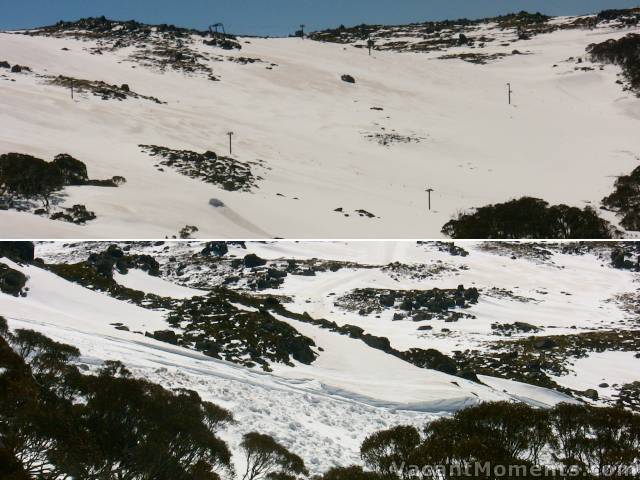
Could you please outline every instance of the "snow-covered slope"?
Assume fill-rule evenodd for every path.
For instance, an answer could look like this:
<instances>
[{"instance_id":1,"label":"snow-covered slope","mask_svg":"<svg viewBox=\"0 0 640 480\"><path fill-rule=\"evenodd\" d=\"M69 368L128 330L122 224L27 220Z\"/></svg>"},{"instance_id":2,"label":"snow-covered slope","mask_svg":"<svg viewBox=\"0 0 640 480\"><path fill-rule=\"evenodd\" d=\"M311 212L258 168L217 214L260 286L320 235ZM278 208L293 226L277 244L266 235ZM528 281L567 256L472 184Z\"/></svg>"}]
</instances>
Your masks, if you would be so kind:
<instances>
[{"instance_id":1,"label":"snow-covered slope","mask_svg":"<svg viewBox=\"0 0 640 480\"><path fill-rule=\"evenodd\" d=\"M400 423L420 425L431 419L479 401L510 399L542 407L574 399L560 392L502 378L479 375L482 384L416 366L354 338L284 315L273 314L315 342L318 358L309 365L294 361L292 366L272 362L270 374L209 357L198 352L143 336L143 332L167 329L164 310L150 310L77 285L39 267L18 264L3 257L0 262L28 276L26 296L16 297L0 293L0 315L7 318L11 328L33 328L59 341L75 345L83 352L80 361L91 369L107 360L121 360L138 375L171 387L196 389L203 397L231 409L238 421L224 433L235 452L243 432L257 429L274 435L318 472L338 464L359 463L358 448L366 434ZM285 304L291 311L307 311L313 317L361 326L367 333L386 336L396 349L435 348L445 353L472 348L484 350L502 338L495 336L490 324L508 324L515 321L530 322L541 329L534 336L632 329L637 324L621 298L636 291L636 273L611 268L607 262L607 247L592 248L582 254L562 253L558 247L464 243L468 256L452 256L436 244L373 242L272 242L230 246L229 262L253 252L266 260L272 269L285 259L301 261L312 259L353 262L350 267L311 275L288 275L280 287L254 294L289 296L292 301ZM447 288L462 283L480 289L479 302L467 310L475 316L448 323L433 318L431 331L416 332L416 323L408 319L392 321L389 310L377 315L360 315L335 306L334 300L354 288L418 289ZM127 251L153 256L161 263L161 277L154 277L136 268L113 276L119 284L157 295L184 300L205 293L229 277L220 263L199 263L203 244L196 242L128 243ZM619 385L639 379L635 352L590 353L586 358L566 361L567 375L553 377L557 384L575 391L597 388L604 400L613 399ZM91 243L38 243L35 254L49 263L73 263L105 248L106 244ZM516 294L490 296L493 287ZM389 270L389 265L403 265L409 269ZM185 265L178 276L172 267ZM530 334L514 333L513 341ZM245 292L242 281L233 287ZM241 275L254 275L249 268ZM614 371L611 362L621 362Z\"/></svg>"},{"instance_id":2,"label":"snow-covered slope","mask_svg":"<svg viewBox=\"0 0 640 480\"><path fill-rule=\"evenodd\" d=\"M161 238L174 235L185 225L195 225L201 238L432 238L441 236L440 229L458 211L527 195L578 206L595 205L610 192L616 176L630 172L638 164L640 100L616 84L619 67L593 65L584 59L587 45L639 31L637 27L614 28L606 24L594 29L565 29L519 41L514 30L502 30L489 23L473 33L496 39L483 47L456 46L426 54L375 50L372 56L351 44L324 43L296 38L240 38L242 50L230 52L203 44L202 38L193 37L189 48L219 81L211 81L209 74L150 67L139 57L143 44L112 49L95 40L0 33L0 60L31 67L32 73L0 70L0 153L21 152L49 160L64 151L86 163L92 178L126 177L127 183L117 188L69 187L64 190L63 205L84 204L98 216L84 227L12 210L0 212L3 237L76 238ZM170 168L155 168L159 161L141 150L140 144L228 154L228 131L234 131L233 157L242 162L263 162L251 168L258 179L252 192L230 191L183 175ZM89 93L76 94L72 101L69 90L49 83L43 76L60 75L127 86L139 94L159 98L161 104L141 98L106 101ZM484 65L437 57L466 53L507 54ZM433 188L432 211L427 210L426 188ZM513 105L507 105L507 82L513 87ZM353 75L356 84L340 81L343 74ZM215 208L208 202L215 198L226 206ZM390 144L379 143L389 134Z\"/></svg>"},{"instance_id":3,"label":"snow-covered slope","mask_svg":"<svg viewBox=\"0 0 640 480\"><path fill-rule=\"evenodd\" d=\"M238 422L223 433L235 453L242 434L253 429L271 434L302 456L315 473L333 466L360 462L358 448L366 435L389 426L408 423L419 426L436 417L483 400L516 400L543 407L574 399L557 391L490 376L480 376L481 384L414 365L353 338L283 315L273 314L316 342L318 358L309 365L272 363L273 372L267 373L209 357L191 349L165 343L143 335L147 331L167 329L164 310L146 309L72 283L38 266L22 265L2 257L0 262L27 275L26 296L14 297L0 292L0 315L6 317L11 328L29 328L78 347L83 354L79 361L92 369L106 360L121 360L136 374L169 387L195 389L205 398L230 409ZM429 288L437 284L444 288L463 282L476 285L483 293L488 285L519 287L519 295L547 290L549 295L533 307L509 298L483 299L469 309L477 317L448 324L458 346L472 347L492 340L488 323L530 319L538 313L544 328L540 335L552 330L551 322L560 322L573 307L572 322L582 331L602 327L593 320L598 316L623 329L625 313L620 306L606 303L612 296L634 290L635 274L610 268L595 252L578 255L556 253L544 260L524 255L514 260L502 250L491 250L481 244L464 244L468 257L453 257L434 244L398 243L317 243L273 242L230 246L230 262L251 252L267 259L319 259L357 262L352 267L310 276L288 275L280 288L250 294L290 296L294 302L284 304L293 310L304 305L315 318L322 316L340 323L358 323L369 332L386 335L395 347L417 346L447 351L447 345L437 333L411 337L408 320L392 322L388 315L361 317L330 308L325 299L352 287L393 286L400 289ZM221 263L209 268L197 263L203 244L196 242L128 243L127 252L151 255L162 265L160 278L132 268L127 274L113 273L120 284L167 297L186 299L215 287L225 276ZM106 244L91 243L45 243L36 245L36 255L50 263L70 263L85 259L90 251L101 251ZM383 267L392 262L418 267L436 264L454 267L426 280L411 280L411 274L392 274ZM592 385L579 360L573 367L581 387ZM173 265L190 264L182 275L176 276ZM575 297L556 294L560 288ZM633 377L638 369L629 369L627 377ZM614 377L619 383L624 376L621 372ZM640 362L630 354L627 362ZM234 459L241 466L241 457Z\"/></svg>"}]
</instances>

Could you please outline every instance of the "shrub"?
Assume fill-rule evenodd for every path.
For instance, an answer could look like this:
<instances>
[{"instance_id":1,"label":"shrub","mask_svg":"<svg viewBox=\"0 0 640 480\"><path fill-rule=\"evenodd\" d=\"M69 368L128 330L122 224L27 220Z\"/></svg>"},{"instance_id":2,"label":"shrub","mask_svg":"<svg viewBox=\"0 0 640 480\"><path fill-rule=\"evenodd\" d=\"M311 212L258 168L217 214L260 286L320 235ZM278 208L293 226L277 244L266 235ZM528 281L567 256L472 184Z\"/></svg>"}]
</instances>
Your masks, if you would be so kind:
<instances>
[{"instance_id":1,"label":"shrub","mask_svg":"<svg viewBox=\"0 0 640 480\"><path fill-rule=\"evenodd\" d=\"M1 292L18 297L22 294L28 278L21 272L13 269L3 263L0 263L0 292Z\"/></svg>"},{"instance_id":2,"label":"shrub","mask_svg":"<svg viewBox=\"0 0 640 480\"><path fill-rule=\"evenodd\" d=\"M507 202L478 208L473 213L463 213L443 226L441 232L453 238L518 239L524 238L555 239L582 238L590 239L611 238L615 232L612 226L605 220L600 218L592 208L586 207L582 210L562 204L550 206L546 201L540 199L527 197Z\"/></svg>"},{"instance_id":3,"label":"shrub","mask_svg":"<svg viewBox=\"0 0 640 480\"><path fill-rule=\"evenodd\" d=\"M381 480L394 479L398 477L386 477L374 472L364 471L361 466L352 466L348 467L336 467L331 469L322 476L322 480Z\"/></svg>"},{"instance_id":4,"label":"shrub","mask_svg":"<svg viewBox=\"0 0 640 480\"><path fill-rule=\"evenodd\" d=\"M283 446L276 442L271 436L255 432L251 432L244 435L241 443L241 447L244 452L247 466L242 480L256 480L266 478L274 478L270 476L280 474L291 475L306 474L308 473L302 459L298 456L290 452Z\"/></svg>"},{"instance_id":5,"label":"shrub","mask_svg":"<svg viewBox=\"0 0 640 480\"><path fill-rule=\"evenodd\" d=\"M615 64L621 67L624 75L630 83L630 87L640 93L640 34L636 33L631 33L617 40L611 39L598 44L592 44L587 47L587 51L593 61Z\"/></svg>"},{"instance_id":6,"label":"shrub","mask_svg":"<svg viewBox=\"0 0 640 480\"><path fill-rule=\"evenodd\" d=\"M19 329L11 339L12 348L0 335L0 389L0 459L4 460L8 451L10 464L0 461L0 475L4 480L8 469L17 478L51 478L78 478L87 479L112 478L193 479L210 480L219 479L218 471L231 471L231 454L226 444L216 436L216 429L232 420L231 414L222 408L202 400L197 393L187 390L170 391L150 382L133 378L120 362L107 362L97 375L82 375L71 362L79 353L74 347L55 342L36 332ZM17 458L22 465L14 465Z\"/></svg>"},{"instance_id":7,"label":"shrub","mask_svg":"<svg viewBox=\"0 0 640 480\"><path fill-rule=\"evenodd\" d=\"M85 205L77 204L69 208L64 208L62 212L57 212L51 215L50 219L55 220L60 220L76 224L81 225L96 218L95 212L87 210Z\"/></svg>"},{"instance_id":8,"label":"shrub","mask_svg":"<svg viewBox=\"0 0 640 480\"><path fill-rule=\"evenodd\" d=\"M27 241L4 241L0 243L0 257L6 257L17 262L32 262L34 259L34 246L33 242Z\"/></svg>"},{"instance_id":9,"label":"shrub","mask_svg":"<svg viewBox=\"0 0 640 480\"><path fill-rule=\"evenodd\" d=\"M67 154L59 154L54 159L52 163L59 170L63 177L66 185L83 185L88 181L88 177L86 165L82 162Z\"/></svg>"},{"instance_id":10,"label":"shrub","mask_svg":"<svg viewBox=\"0 0 640 480\"><path fill-rule=\"evenodd\" d=\"M361 456L366 466L384 475L391 475L397 473L397 469L403 464L409 465L412 454L421 441L420 435L416 428L412 426L398 426L393 428L375 433L367 437L362 444L360 450ZM407 478L403 471L402 478Z\"/></svg>"},{"instance_id":11,"label":"shrub","mask_svg":"<svg viewBox=\"0 0 640 480\"><path fill-rule=\"evenodd\" d=\"M51 195L65 185L65 178L61 171L53 164L29 155L13 153L0 155L0 192L4 194L8 193L17 197L32 198L39 198L43 202L43 206L48 210Z\"/></svg>"},{"instance_id":12,"label":"shrub","mask_svg":"<svg viewBox=\"0 0 640 480\"><path fill-rule=\"evenodd\" d=\"M473 472L474 465L492 465L486 478L506 478L499 473L498 467L516 466L519 472L528 472L528 467L539 466L540 470L556 476L558 467L579 467L583 473L590 472L598 479L606 474L620 479L625 468L633 467L640 458L640 416L622 408L606 407L602 408L576 404L560 404L549 410L537 409L521 403L505 402L488 402L461 410L450 417L441 417L425 425L422 439L412 427L398 427L373 434L363 442L361 450L366 464L381 475L393 478L430 478L417 475L412 466L443 466L446 472L443 477L434 472L434 478L459 478L450 472ZM345 469L333 469L322 478L330 480L376 478L356 467ZM405 462L405 470L392 472L388 467L394 460L398 466ZM515 476L530 478L526 473Z\"/></svg>"},{"instance_id":13,"label":"shrub","mask_svg":"<svg viewBox=\"0 0 640 480\"><path fill-rule=\"evenodd\" d=\"M617 178L614 184L614 191L602 200L603 205L608 208L619 213L622 217L620 224L626 229L636 231L640 230L640 167L636 167L629 175L624 175Z\"/></svg>"}]
</instances>

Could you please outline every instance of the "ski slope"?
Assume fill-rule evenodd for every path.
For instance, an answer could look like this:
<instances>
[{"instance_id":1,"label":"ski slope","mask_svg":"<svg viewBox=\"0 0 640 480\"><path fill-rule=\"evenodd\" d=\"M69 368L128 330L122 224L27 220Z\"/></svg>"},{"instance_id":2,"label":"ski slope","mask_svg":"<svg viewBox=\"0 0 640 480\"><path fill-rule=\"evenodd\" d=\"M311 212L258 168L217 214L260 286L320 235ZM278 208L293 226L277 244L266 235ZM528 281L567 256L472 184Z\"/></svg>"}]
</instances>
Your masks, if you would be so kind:
<instances>
[{"instance_id":1,"label":"ski slope","mask_svg":"<svg viewBox=\"0 0 640 480\"><path fill-rule=\"evenodd\" d=\"M221 81L169 69L165 72L130 61L133 47L91 55L96 41L0 33L0 59L30 67L33 73L13 73L0 69L0 153L22 152L50 160L58 153L67 152L87 164L91 178L126 177L127 183L117 188L66 187L61 205L85 204L98 218L81 226L11 210L0 212L3 238L162 238L174 235L187 224L198 227L198 238L439 238L441 227L459 211L529 195L555 203L598 207L601 199L610 193L616 176L628 173L638 165L640 100L616 84L619 67L592 65L586 58L586 45L622 36L639 29L600 26L594 30L568 29L518 41L514 31L503 31L488 23L480 33L498 39L481 49L458 46L431 53L376 51L369 57L365 48L291 38L239 38L243 50L230 53L194 39L193 49L210 57L203 61ZM264 161L254 172L262 178L253 192L230 192L166 168L162 172L153 166L158 162L139 149L139 143L228 155L228 131L233 131L233 157L242 162ZM70 98L68 89L46 84L41 75L61 75L130 86L136 93L156 97L167 104L158 104L142 99L104 100L87 93ZM483 65L438 56L471 52L508 55ZM379 144L368 136L391 133L414 139L408 143ZM432 210L428 211L425 188L433 188ZM514 89L512 105L507 105L507 81ZM239 56L262 60L245 64L232 60ZM353 75L356 84L340 81L343 74ZM208 202L215 198L225 205L214 209ZM371 213L373 218L357 214L359 208Z\"/></svg>"},{"instance_id":2,"label":"ski slope","mask_svg":"<svg viewBox=\"0 0 640 480\"><path fill-rule=\"evenodd\" d=\"M304 458L312 472L322 472L334 465L360 463L359 446L367 434L398 424L413 424L419 427L430 420L481 401L502 400L523 401L536 406L546 407L573 399L559 392L507 380L483 376L480 384L432 370L418 368L382 351L369 348L362 342L306 323L279 317L316 342L320 356L310 365L272 365L274 372L268 373L205 356L195 351L161 342L143 335L145 331L168 328L163 311L148 310L81 287L36 266L20 265L2 257L0 261L28 276L26 297L15 297L0 293L0 314L7 319L10 327L34 329L55 339L78 347L82 354L78 362L92 371L106 360L120 360L138 376L157 382L168 388L187 388L195 390L205 399L231 409L237 421L222 433L233 451L236 466L242 470L243 460L238 447L243 433L254 430L270 434ZM294 257L307 244L309 254L319 257L325 244L324 257L331 258L366 257L371 261L401 260L419 262L441 255L416 244L314 243L275 242L266 244L248 244L246 249L265 255ZM126 275L116 274L117 282L178 299L203 292L188 285L188 278L177 281L169 276L152 277L138 270L131 270ZM170 257L187 258L203 247L192 242L131 246L154 256L163 264ZM61 243L37 244L36 255L49 262L84 254L96 244L78 244L71 248ZM475 271L491 261L472 249L471 257L478 255ZM231 246L231 256L243 255L248 251ZM130 331L113 328L116 322L128 327ZM555 275L556 270L547 267L548 277ZM537 278L542 285L548 278L541 275ZM211 274L212 287L217 279ZM326 292L318 287L318 296Z\"/></svg>"}]
</instances>

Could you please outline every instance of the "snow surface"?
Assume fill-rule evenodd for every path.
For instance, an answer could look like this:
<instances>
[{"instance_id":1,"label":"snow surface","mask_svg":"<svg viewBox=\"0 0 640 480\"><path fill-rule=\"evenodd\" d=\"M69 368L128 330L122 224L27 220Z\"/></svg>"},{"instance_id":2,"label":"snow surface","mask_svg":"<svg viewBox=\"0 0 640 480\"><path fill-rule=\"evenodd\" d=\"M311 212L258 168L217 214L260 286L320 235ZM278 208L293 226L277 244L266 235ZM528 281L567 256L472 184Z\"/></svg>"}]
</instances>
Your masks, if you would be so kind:
<instances>
[{"instance_id":1,"label":"snow surface","mask_svg":"<svg viewBox=\"0 0 640 480\"><path fill-rule=\"evenodd\" d=\"M83 354L79 361L93 369L106 360L121 360L138 376L144 377L170 388L187 388L197 390L203 398L230 409L238 422L222 432L235 454L234 460L239 470L243 463L238 447L242 433L253 430L271 434L305 459L313 473L325 471L332 466L359 463L359 446L367 434L399 424L412 424L420 427L426 422L482 400L520 400L536 406L550 406L570 399L561 393L506 380L483 377L481 385L435 371L418 368L395 357L368 347L361 341L342 336L306 323L279 317L312 339L324 350L313 364L290 367L274 364L274 373L266 373L207 357L197 352L157 341L140 333L168 328L161 311L151 311L81 287L37 267L19 265L2 257L1 262L28 275L27 296L18 298L0 293L0 314L7 318L10 327L35 329L55 339L78 347ZM426 261L435 258L446 258L455 263L460 259L414 243L309 243L308 254L333 258L360 257L375 261L403 260ZM174 283L169 278L156 279L138 270L116 278L151 292L163 291L174 295L191 294L198 291ZM507 275L508 269L488 266L511 260L506 257L484 253L479 247L469 248L471 253L464 261L476 258L471 271L478 270L489 276ZM253 251L274 256L291 255L304 249L305 243L276 242L265 244L247 243L247 251L232 246L231 255ZM79 254L81 247L70 248L61 242L37 244L35 255L52 260L56 250L60 256ZM203 247L195 243L172 243L159 260L181 254L190 255ZM546 265L530 283L543 284L555 278L560 270ZM609 269L596 269L582 283L605 282L600 276L610 274ZM116 330L111 323L125 324L131 331ZM519 304L511 307L514 316L523 310ZM162 246L138 247L147 253ZM584 262L598 263L593 257L583 256ZM323 294L322 285L318 285L318 292ZM319 283L326 281L318 274ZM404 335L399 328L398 339Z\"/></svg>"},{"instance_id":2,"label":"snow surface","mask_svg":"<svg viewBox=\"0 0 640 480\"><path fill-rule=\"evenodd\" d=\"M577 359L571 368L573 372L567 375L552 378L560 385L577 390L595 389L598 393L599 398L609 400L614 399L613 395L617 392L616 386L621 386L625 384L640 381L640 360L636 355L640 352L603 351L605 352L593 352L584 358Z\"/></svg>"},{"instance_id":3,"label":"snow surface","mask_svg":"<svg viewBox=\"0 0 640 480\"><path fill-rule=\"evenodd\" d=\"M35 74L0 74L0 152L24 152L48 159L64 151L87 163L91 178L126 177L127 183L117 188L71 187L65 189L64 205L84 204L99 217L83 227L15 211L0 211L2 237L43 238L161 238L174 235L185 225L196 225L201 238L436 238L442 226L460 210L528 195L579 206L595 205L611 191L616 176L628 173L638 165L640 100L614 83L621 69L611 65L589 71L575 70L588 45L639 30L602 27L592 30L564 30L501 46L499 39L482 49L457 48L425 54L384 51L369 57L365 49L293 38L241 39L243 50L231 54L199 44L196 48L210 53L260 58L266 62L242 65L232 61L208 61L220 83L171 71L163 73L124 61L131 49L92 55L87 51L95 42L0 33L2 59L31 67ZM229 192L167 169L161 173L137 144L155 144L173 148L226 153L229 129L234 131L234 156L241 161L264 160L266 169L255 193ZM139 99L105 101L91 95L70 99L66 89L44 84L39 74L64 75L131 86L132 90L168 102L162 105ZM510 53L515 49L525 52L485 65L436 58L447 53ZM383 132L420 137L422 141L383 146L364 137ZM507 34L488 24L484 33L500 39ZM432 211L427 210L425 188L434 188ZM514 88L514 104L506 104L506 82ZM372 212L377 218L365 218L354 213L358 208ZM341 74L354 75L356 85L340 81ZM216 209L208 204L213 197L227 205ZM349 216L333 211L340 206Z\"/></svg>"},{"instance_id":4,"label":"snow surface","mask_svg":"<svg viewBox=\"0 0 640 480\"><path fill-rule=\"evenodd\" d=\"M637 278L628 272L611 268L592 254L578 255L553 254L549 260L542 262L520 257L514 259L507 255L497 255L481 248L481 244L465 242L459 244L471 253L466 257L456 257L413 242L274 242L248 244L248 249L265 258L318 258L348 260L370 265L384 266L391 262L401 262L411 266L435 266L443 264L457 269L423 279L403 278L399 281L380 268L359 269L342 269L336 272L322 272L314 276L288 276L281 288L266 292L293 296L294 302L287 307L300 313L306 312L315 318L325 318L340 324L360 325L368 333L389 338L393 347L403 350L415 347L436 349L448 353L473 347L482 348L484 342L497 339L490 325L520 322L526 322L542 329L540 335L571 334L602 328L624 328L636 320L616 300L618 296L637 290ZM418 326L425 324L410 320L392 321L393 310L364 316L335 306L336 298L356 288L407 289L455 288L459 285L478 288L481 292L479 302L467 311L477 317L452 323L436 319L425 322L434 327L433 331L417 332ZM492 295L490 289L495 287L508 290L528 301ZM531 334L515 334L514 338ZM443 328L449 329L450 333L442 333Z\"/></svg>"}]
</instances>

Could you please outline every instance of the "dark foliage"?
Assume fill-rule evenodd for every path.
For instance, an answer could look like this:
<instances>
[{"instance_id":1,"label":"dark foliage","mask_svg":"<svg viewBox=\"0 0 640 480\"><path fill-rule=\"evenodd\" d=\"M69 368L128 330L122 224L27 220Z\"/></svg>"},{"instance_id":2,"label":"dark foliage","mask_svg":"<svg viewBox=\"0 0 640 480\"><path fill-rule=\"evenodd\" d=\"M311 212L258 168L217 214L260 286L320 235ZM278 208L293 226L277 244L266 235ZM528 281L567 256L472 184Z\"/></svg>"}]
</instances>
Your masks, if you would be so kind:
<instances>
[{"instance_id":1,"label":"dark foliage","mask_svg":"<svg viewBox=\"0 0 640 480\"><path fill-rule=\"evenodd\" d=\"M40 199L48 210L51 196L65 185L65 179L63 173L53 164L27 154L11 153L0 155L0 195L9 195L28 199L35 198Z\"/></svg>"},{"instance_id":2,"label":"dark foliage","mask_svg":"<svg viewBox=\"0 0 640 480\"><path fill-rule=\"evenodd\" d=\"M478 208L472 213L461 214L443 226L442 232L452 238L513 239L531 238L546 239L565 239L576 238L593 239L612 238L615 232L611 225L605 220L599 217L592 208L586 207L582 210L562 204L550 206L546 201L540 199L527 197L507 202Z\"/></svg>"},{"instance_id":3,"label":"dark foliage","mask_svg":"<svg viewBox=\"0 0 640 480\"><path fill-rule=\"evenodd\" d=\"M143 95L135 92L127 85L121 85L121 86L109 84L103 81L97 81L75 78L60 75L56 77L50 77L48 81L51 85L59 86L68 89L72 89L76 93L82 93L87 92L104 100L115 100L122 101L130 98L147 100L159 104L166 103L155 97Z\"/></svg>"},{"instance_id":4,"label":"dark foliage","mask_svg":"<svg viewBox=\"0 0 640 480\"><path fill-rule=\"evenodd\" d=\"M6 257L17 262L24 262L29 263L34 260L34 246L33 242L27 241L2 241L0 244L0 257Z\"/></svg>"},{"instance_id":5,"label":"dark foliage","mask_svg":"<svg viewBox=\"0 0 640 480\"><path fill-rule=\"evenodd\" d=\"M598 478L606 472L616 478L622 474L623 468L634 465L640 458L640 417L621 408L601 408L575 404L561 404L550 410L535 409L523 403L495 402L485 403L459 411L451 417L440 418L425 425L422 438L413 427L398 427L370 435L362 444L361 453L366 465L377 473L395 478L415 479L420 478L456 478L468 476L464 472L474 472L474 465L489 463L492 469L483 478L512 478L516 476L530 478L531 467L537 466L550 473L562 466L579 468L585 478ZM446 468L445 476L423 476L412 467L441 466ZM500 475L500 466L520 468L520 474L506 477ZM355 471L355 478L368 478ZM349 478L338 475L324 478ZM556 464L549 463L550 456Z\"/></svg>"},{"instance_id":6,"label":"dark foliage","mask_svg":"<svg viewBox=\"0 0 640 480\"><path fill-rule=\"evenodd\" d=\"M307 475L308 473L303 460L297 455L289 451L270 436L256 432L251 432L244 435L241 443L241 447L244 452L247 466L244 474L241 480L274 479L283 478L282 475L286 478L291 478L290 476L303 474Z\"/></svg>"},{"instance_id":7,"label":"dark foliage","mask_svg":"<svg viewBox=\"0 0 640 480\"><path fill-rule=\"evenodd\" d=\"M73 347L55 342L36 332L20 330L12 334L0 331L0 458L6 458L8 463L0 462L1 478L77 478L85 480L98 480L112 478L173 480L218 479L218 472L231 469L231 454L225 443L217 437L216 432L221 425L232 421L231 413L217 406L201 400L197 393L185 390L169 391L149 382L132 378L123 365L116 362L107 362L98 375L82 375L72 362L80 353Z\"/></svg>"},{"instance_id":8,"label":"dark foliage","mask_svg":"<svg viewBox=\"0 0 640 480\"><path fill-rule=\"evenodd\" d=\"M153 145L140 145L141 149L153 157L159 157L159 165L173 168L183 175L216 185L227 191L241 191L248 192L257 187L257 182L263 179L252 172L252 167L261 165L261 162L243 162L208 151L202 153L186 150L173 150L165 147Z\"/></svg>"},{"instance_id":9,"label":"dark foliage","mask_svg":"<svg viewBox=\"0 0 640 480\"><path fill-rule=\"evenodd\" d=\"M63 210L55 213L50 216L50 219L55 220L60 220L79 225L81 225L96 218L95 212L87 210L85 205L77 204L69 208L63 208Z\"/></svg>"},{"instance_id":10,"label":"dark foliage","mask_svg":"<svg viewBox=\"0 0 640 480\"><path fill-rule=\"evenodd\" d=\"M384 475L391 475L395 473L394 468L403 464L409 464L413 453L421 441L420 435L417 429L411 426L398 426L387 430L376 432L365 439L361 446L360 452L363 460L366 466ZM407 478L404 474L401 478Z\"/></svg>"},{"instance_id":11,"label":"dark foliage","mask_svg":"<svg viewBox=\"0 0 640 480\"><path fill-rule=\"evenodd\" d=\"M361 466L352 466L348 467L336 467L331 469L320 478L323 480L393 480L398 477L392 476L386 476L370 471L364 471Z\"/></svg>"},{"instance_id":12,"label":"dark foliage","mask_svg":"<svg viewBox=\"0 0 640 480\"><path fill-rule=\"evenodd\" d=\"M58 154L51 163L31 155L15 153L0 154L0 197L8 196L8 207L13 208L18 199L31 200L37 199L41 201L45 209L38 213L48 213L52 196L66 186L90 185L103 186L117 186L123 177L115 177L110 180L89 180L86 165L82 162L67 154ZM52 219L59 219L79 224L84 223L95 218L95 213L88 211L84 205L75 205L55 214Z\"/></svg>"},{"instance_id":13,"label":"dark foliage","mask_svg":"<svg viewBox=\"0 0 640 480\"><path fill-rule=\"evenodd\" d=\"M53 164L61 173L65 179L65 183L68 185L84 185L89 179L86 166L84 163L67 154L59 154L53 159Z\"/></svg>"},{"instance_id":14,"label":"dark foliage","mask_svg":"<svg viewBox=\"0 0 640 480\"><path fill-rule=\"evenodd\" d=\"M0 292L1 292L18 297L23 294L23 290L27 282L27 278L23 273L11 268L3 263L0 263Z\"/></svg>"},{"instance_id":15,"label":"dark foliage","mask_svg":"<svg viewBox=\"0 0 640 480\"><path fill-rule=\"evenodd\" d=\"M636 33L631 33L617 40L611 39L598 44L592 44L587 47L587 51L590 55L593 61L615 64L620 66L631 88L640 94L640 34ZM640 13L637 17L640 18Z\"/></svg>"},{"instance_id":16,"label":"dark foliage","mask_svg":"<svg viewBox=\"0 0 640 480\"><path fill-rule=\"evenodd\" d=\"M599 12L596 18L596 22L611 21L620 20L624 23L630 25L637 24L640 20L640 8L633 8L629 9L609 9Z\"/></svg>"},{"instance_id":17,"label":"dark foliage","mask_svg":"<svg viewBox=\"0 0 640 480\"><path fill-rule=\"evenodd\" d=\"M279 320L265 310L250 312L239 309L232 303L244 300L226 289L215 289L206 297L193 297L173 306L172 310L167 316L167 321L174 327L185 325L178 343L201 351L207 355L252 367L259 364L264 370L270 370L269 361L292 365L292 359L310 365L316 358L316 354L312 349L315 344L312 339L304 336L287 323Z\"/></svg>"},{"instance_id":18,"label":"dark foliage","mask_svg":"<svg viewBox=\"0 0 640 480\"><path fill-rule=\"evenodd\" d=\"M640 230L640 167L636 167L629 175L624 175L617 178L614 185L614 191L602 200L603 206L616 212L622 217L620 223L625 229L636 231ZM637 50L640 50L640 42ZM640 56L638 62L640 65Z\"/></svg>"}]
</instances>

